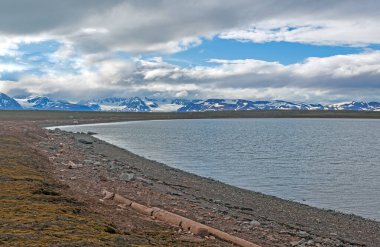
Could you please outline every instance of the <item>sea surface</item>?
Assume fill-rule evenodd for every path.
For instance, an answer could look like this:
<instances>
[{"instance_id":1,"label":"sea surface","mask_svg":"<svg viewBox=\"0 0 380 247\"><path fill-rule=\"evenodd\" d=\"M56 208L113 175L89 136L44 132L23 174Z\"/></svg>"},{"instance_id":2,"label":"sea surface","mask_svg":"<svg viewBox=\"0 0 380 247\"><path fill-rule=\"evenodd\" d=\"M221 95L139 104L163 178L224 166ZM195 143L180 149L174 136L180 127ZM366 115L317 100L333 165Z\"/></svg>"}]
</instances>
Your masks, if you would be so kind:
<instances>
[{"instance_id":1,"label":"sea surface","mask_svg":"<svg viewBox=\"0 0 380 247\"><path fill-rule=\"evenodd\" d=\"M353 214L380 221L380 120L346 119L220 119L216 120L178 120L144 121L59 127L64 130L78 132L94 131L97 137L149 159L158 161L179 169L221 181L228 184L321 208L330 209Z\"/></svg>"}]
</instances>

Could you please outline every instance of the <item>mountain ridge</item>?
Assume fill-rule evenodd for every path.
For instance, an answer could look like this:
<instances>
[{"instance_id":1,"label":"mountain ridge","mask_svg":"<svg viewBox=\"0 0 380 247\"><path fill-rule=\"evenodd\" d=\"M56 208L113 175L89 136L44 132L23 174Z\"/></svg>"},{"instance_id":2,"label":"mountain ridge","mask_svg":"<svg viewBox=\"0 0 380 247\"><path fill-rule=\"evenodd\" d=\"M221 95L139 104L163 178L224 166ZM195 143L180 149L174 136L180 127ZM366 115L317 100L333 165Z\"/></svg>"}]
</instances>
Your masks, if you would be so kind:
<instances>
[{"instance_id":1,"label":"mountain ridge","mask_svg":"<svg viewBox=\"0 0 380 247\"><path fill-rule=\"evenodd\" d=\"M289 101L279 100L257 100L257 101L241 99L230 100L224 99L207 99L203 100L197 99L156 99L144 97L132 97L128 98L118 97L109 97L77 102L70 102L63 100L57 100L44 96L34 96L17 98L15 99L5 94L0 93L0 110L51 110L74 111L101 111L124 112L196 112L219 111L236 111L259 110L340 110L363 111L380 111L380 103L375 101L370 102L356 101L323 105L318 103L314 104L301 103L297 103Z\"/></svg>"}]
</instances>

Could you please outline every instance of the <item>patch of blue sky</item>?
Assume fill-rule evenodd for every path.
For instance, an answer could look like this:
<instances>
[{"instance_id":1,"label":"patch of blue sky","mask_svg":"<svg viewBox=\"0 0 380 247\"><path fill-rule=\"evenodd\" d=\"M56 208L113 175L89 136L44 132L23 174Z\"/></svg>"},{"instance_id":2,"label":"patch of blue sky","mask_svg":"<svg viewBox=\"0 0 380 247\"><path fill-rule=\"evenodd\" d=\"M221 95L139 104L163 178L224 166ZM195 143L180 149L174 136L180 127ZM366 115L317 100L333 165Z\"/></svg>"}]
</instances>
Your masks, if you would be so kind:
<instances>
[{"instance_id":1,"label":"patch of blue sky","mask_svg":"<svg viewBox=\"0 0 380 247\"><path fill-rule=\"evenodd\" d=\"M72 58L58 62L51 59L53 54L59 49L61 45L58 41L52 40L47 41L31 43L23 43L19 45L15 56L0 56L0 62L5 63L19 65L25 67L26 69L22 71L5 73L3 72L1 76L2 80L6 79L11 80L17 80L23 75L41 76L45 74L50 71L76 74L77 70L74 65Z\"/></svg>"},{"instance_id":2,"label":"patch of blue sky","mask_svg":"<svg viewBox=\"0 0 380 247\"><path fill-rule=\"evenodd\" d=\"M241 42L234 40L226 40L218 38L215 38L211 40L204 39L201 45L178 53L164 56L164 60L181 66L211 65L207 61L211 59L237 60L242 59L253 59L274 62L278 62L285 65L302 62L309 57L327 57L337 55L355 54L363 52L366 49L371 49L380 50L380 45L372 45L365 47L337 46L319 45L305 44L301 43L279 42L256 43L250 42Z\"/></svg>"},{"instance_id":3,"label":"patch of blue sky","mask_svg":"<svg viewBox=\"0 0 380 247\"><path fill-rule=\"evenodd\" d=\"M29 67L37 67L46 64L50 63L49 59L52 54L57 51L60 45L57 41L45 41L44 42L32 43L23 43L19 45L15 56L1 56L0 61L6 63L11 63L15 64L26 65Z\"/></svg>"},{"instance_id":4,"label":"patch of blue sky","mask_svg":"<svg viewBox=\"0 0 380 247\"><path fill-rule=\"evenodd\" d=\"M27 69L22 71L4 72L0 73L0 79L6 81L19 81L22 76L25 75L37 76L41 76L44 74L41 70L37 69Z\"/></svg>"},{"instance_id":5,"label":"patch of blue sky","mask_svg":"<svg viewBox=\"0 0 380 247\"><path fill-rule=\"evenodd\" d=\"M0 80L9 81L17 81L19 79L20 73L21 72L4 72L0 73Z\"/></svg>"},{"instance_id":6,"label":"patch of blue sky","mask_svg":"<svg viewBox=\"0 0 380 247\"><path fill-rule=\"evenodd\" d=\"M33 54L43 54L43 53L47 54L52 53L58 50L61 45L60 42L59 42L55 40L49 40L45 41L29 43L23 43L19 44L18 49L18 51L23 53L26 54L32 55Z\"/></svg>"}]
</instances>

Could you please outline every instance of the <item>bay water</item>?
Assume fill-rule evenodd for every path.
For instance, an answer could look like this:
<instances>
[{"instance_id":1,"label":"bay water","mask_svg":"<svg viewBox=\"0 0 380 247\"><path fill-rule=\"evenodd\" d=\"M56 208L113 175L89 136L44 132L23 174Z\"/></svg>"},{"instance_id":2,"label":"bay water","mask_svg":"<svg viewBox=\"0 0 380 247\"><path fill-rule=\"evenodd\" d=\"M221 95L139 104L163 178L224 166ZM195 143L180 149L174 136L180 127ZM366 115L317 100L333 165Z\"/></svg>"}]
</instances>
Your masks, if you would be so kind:
<instances>
[{"instance_id":1,"label":"bay water","mask_svg":"<svg viewBox=\"0 0 380 247\"><path fill-rule=\"evenodd\" d=\"M177 120L143 121L69 126L58 127L63 130L77 132L85 132L90 131L98 133L96 137L123 148L146 158L164 163L170 166L202 176L212 178L238 187L263 193L321 208L336 210L341 212L355 214L380 221L380 120L354 119L210 119L206 120Z\"/></svg>"}]
</instances>

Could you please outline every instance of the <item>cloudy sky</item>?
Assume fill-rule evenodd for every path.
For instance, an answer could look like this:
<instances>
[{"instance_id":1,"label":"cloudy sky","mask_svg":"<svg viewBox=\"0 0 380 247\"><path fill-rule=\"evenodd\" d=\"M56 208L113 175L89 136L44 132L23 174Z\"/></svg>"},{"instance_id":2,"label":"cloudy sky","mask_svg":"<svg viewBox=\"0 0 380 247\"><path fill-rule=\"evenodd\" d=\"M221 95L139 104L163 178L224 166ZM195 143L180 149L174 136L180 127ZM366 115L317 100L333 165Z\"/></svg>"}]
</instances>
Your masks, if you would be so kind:
<instances>
[{"instance_id":1,"label":"cloudy sky","mask_svg":"<svg viewBox=\"0 0 380 247\"><path fill-rule=\"evenodd\" d=\"M61 99L75 100L114 96L148 96L153 97L208 98L280 99L307 102L338 102L352 100L380 100L380 2L376 0L318 0L233 0L106 0L0 0L0 91L14 96L27 95L46 95Z\"/></svg>"}]
</instances>

